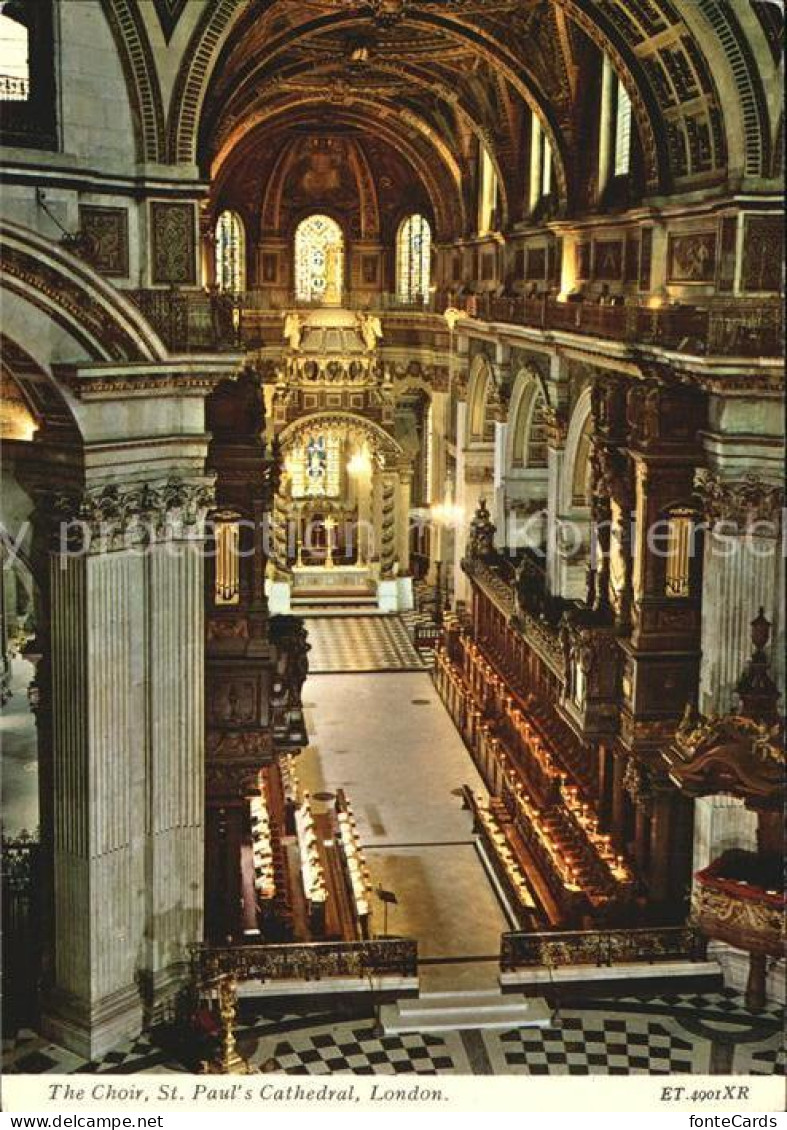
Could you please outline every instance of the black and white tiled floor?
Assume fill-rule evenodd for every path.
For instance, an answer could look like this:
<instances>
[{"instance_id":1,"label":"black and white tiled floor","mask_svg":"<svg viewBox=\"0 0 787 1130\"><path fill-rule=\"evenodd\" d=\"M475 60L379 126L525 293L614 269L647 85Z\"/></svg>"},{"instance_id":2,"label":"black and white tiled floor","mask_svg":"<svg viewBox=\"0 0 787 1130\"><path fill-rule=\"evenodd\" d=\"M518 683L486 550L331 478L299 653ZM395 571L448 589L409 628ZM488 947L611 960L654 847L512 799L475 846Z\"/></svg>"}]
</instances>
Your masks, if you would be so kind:
<instances>
[{"instance_id":1,"label":"black and white tiled floor","mask_svg":"<svg viewBox=\"0 0 787 1130\"><path fill-rule=\"evenodd\" d=\"M435 623L433 615L429 612L413 610L399 614L401 619L405 625L415 647L415 636L417 627L423 625L433 631ZM425 666L431 670L434 666L434 657L435 653L433 648L417 648L418 653Z\"/></svg>"},{"instance_id":2,"label":"black and white tiled floor","mask_svg":"<svg viewBox=\"0 0 787 1130\"><path fill-rule=\"evenodd\" d=\"M549 1075L710 1074L769 1075L785 1073L783 1011L773 1006L756 1015L747 1012L740 997L725 991L718 993L671 995L667 997L631 996L560 1008L548 1027L499 1031L464 1031L381 1036L370 1014L332 1022L327 1015L274 1015L253 1011L248 1001L236 1034L240 1053L264 1070L299 1075L358 1074L452 1074ZM90 1064L42 1040L30 1031L22 1031L14 1040L4 1041L4 1071L11 1073L166 1073L193 1069L163 1036L143 1037Z\"/></svg>"},{"instance_id":3,"label":"black and white tiled floor","mask_svg":"<svg viewBox=\"0 0 787 1130\"><path fill-rule=\"evenodd\" d=\"M620 1017L583 1018L578 1016L566 1016L558 1027L541 1030L525 1029L504 1033L499 1038L505 1064L509 1072L536 1075L565 1074L606 1074L610 1075L690 1073L702 1070L697 1056L706 1050L669 1031L663 1022L649 1018L643 1021Z\"/></svg>"},{"instance_id":4,"label":"black and white tiled floor","mask_svg":"<svg viewBox=\"0 0 787 1130\"><path fill-rule=\"evenodd\" d=\"M428 1034L408 1034L400 1036L377 1036L373 1026L369 1023L348 1029L330 1029L324 1032L275 1042L270 1051L270 1058L274 1060L278 1069L288 1074L428 1074L455 1074L458 1069L455 1057L443 1036Z\"/></svg>"},{"instance_id":5,"label":"black and white tiled floor","mask_svg":"<svg viewBox=\"0 0 787 1130\"><path fill-rule=\"evenodd\" d=\"M396 670L401 671L424 670L424 665L401 618L395 615L384 616L355 614L351 616L309 616L306 621L311 652L309 658L309 674L318 674Z\"/></svg>"}]
</instances>

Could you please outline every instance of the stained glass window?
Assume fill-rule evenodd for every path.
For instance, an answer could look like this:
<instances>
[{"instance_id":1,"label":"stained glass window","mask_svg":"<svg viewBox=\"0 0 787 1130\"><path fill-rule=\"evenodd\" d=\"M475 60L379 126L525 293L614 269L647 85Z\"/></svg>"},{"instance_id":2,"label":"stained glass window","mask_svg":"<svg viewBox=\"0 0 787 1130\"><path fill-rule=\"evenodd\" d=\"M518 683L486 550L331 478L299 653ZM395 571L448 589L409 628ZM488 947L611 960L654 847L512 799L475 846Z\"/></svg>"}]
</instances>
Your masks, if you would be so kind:
<instances>
[{"instance_id":1,"label":"stained glass window","mask_svg":"<svg viewBox=\"0 0 787 1130\"><path fill-rule=\"evenodd\" d=\"M631 103L629 95L618 77L617 84L617 98L614 147L615 151L614 164L614 175L623 176L628 174L630 170L631 150Z\"/></svg>"},{"instance_id":2,"label":"stained glass window","mask_svg":"<svg viewBox=\"0 0 787 1130\"><path fill-rule=\"evenodd\" d=\"M239 216L233 211L223 211L219 216L216 227L216 282L222 292L239 293L245 290L245 233L243 223Z\"/></svg>"},{"instance_id":3,"label":"stained glass window","mask_svg":"<svg viewBox=\"0 0 787 1130\"><path fill-rule=\"evenodd\" d=\"M415 302L428 299L430 280L431 241L431 228L426 218L419 214L413 214L402 223L399 229L397 240L397 286L399 298L407 302Z\"/></svg>"},{"instance_id":4,"label":"stained glass window","mask_svg":"<svg viewBox=\"0 0 787 1130\"><path fill-rule=\"evenodd\" d=\"M301 222L297 229L295 239L295 258L296 298L301 301L338 304L342 299L343 278L344 242L341 228L336 221L326 215L314 215Z\"/></svg>"},{"instance_id":5,"label":"stained glass window","mask_svg":"<svg viewBox=\"0 0 787 1130\"><path fill-rule=\"evenodd\" d=\"M341 444L338 436L321 434L312 435L301 445L294 448L286 464L291 480L292 498L337 498L341 491Z\"/></svg>"}]
</instances>

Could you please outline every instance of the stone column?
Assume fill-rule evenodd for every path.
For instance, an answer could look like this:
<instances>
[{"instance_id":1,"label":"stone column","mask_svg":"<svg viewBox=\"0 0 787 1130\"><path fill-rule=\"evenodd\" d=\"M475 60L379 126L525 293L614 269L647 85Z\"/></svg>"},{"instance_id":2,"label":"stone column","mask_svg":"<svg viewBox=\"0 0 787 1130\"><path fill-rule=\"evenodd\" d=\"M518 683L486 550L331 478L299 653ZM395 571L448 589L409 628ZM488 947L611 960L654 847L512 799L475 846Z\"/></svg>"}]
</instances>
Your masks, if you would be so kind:
<instances>
[{"instance_id":1,"label":"stone column","mask_svg":"<svg viewBox=\"0 0 787 1130\"><path fill-rule=\"evenodd\" d=\"M430 504L441 502L444 496L447 460L446 444L449 426L448 415L450 407L450 401L447 392L432 392L431 409L429 416L431 431L430 443L431 451L431 464L429 473L431 482L431 496L428 500Z\"/></svg>"},{"instance_id":2,"label":"stone column","mask_svg":"<svg viewBox=\"0 0 787 1130\"><path fill-rule=\"evenodd\" d=\"M622 750L615 750L612 757L611 830L614 841L619 848L625 847L627 794L624 784L627 756Z\"/></svg>"},{"instance_id":3,"label":"stone column","mask_svg":"<svg viewBox=\"0 0 787 1130\"><path fill-rule=\"evenodd\" d=\"M703 657L700 687L700 709L703 713L726 712L734 707L733 689L749 658L751 647L751 623L761 606L774 625L774 638L771 646L772 668L777 684L783 692L784 628L781 603L783 565L781 539L782 488L751 477L737 481L724 481L710 475L703 475L699 484L706 503L706 519L710 528L705 541L701 637Z\"/></svg>"},{"instance_id":4,"label":"stone column","mask_svg":"<svg viewBox=\"0 0 787 1130\"><path fill-rule=\"evenodd\" d=\"M382 577L390 577L397 554L396 505L399 475L396 471L387 469L382 471L380 478L381 482L379 511L380 515L380 564Z\"/></svg>"},{"instance_id":5,"label":"stone column","mask_svg":"<svg viewBox=\"0 0 787 1130\"><path fill-rule=\"evenodd\" d=\"M497 548L502 549L507 548L508 536L506 506L506 451L508 423L503 421L495 421L495 428L493 472L493 497L491 507L492 519L496 527L495 544Z\"/></svg>"},{"instance_id":6,"label":"stone column","mask_svg":"<svg viewBox=\"0 0 787 1130\"><path fill-rule=\"evenodd\" d=\"M409 572L410 564L410 518L413 472L411 468L400 468L398 475L395 512L396 526L396 557L399 563L399 574L405 574Z\"/></svg>"},{"instance_id":7,"label":"stone column","mask_svg":"<svg viewBox=\"0 0 787 1130\"><path fill-rule=\"evenodd\" d=\"M89 1059L134 1036L157 1015L188 975L189 946L202 941L204 848L204 519L213 499L212 480L206 477L204 397L232 367L228 360L223 371L208 376L192 369L181 383L178 363L146 366L144 382L130 379L127 366L84 368L71 375L82 442L80 485L43 485L39 510L51 533L49 560L52 742L49 809L44 857L52 885L51 948L42 1009L44 1031L50 1038Z\"/></svg>"},{"instance_id":8,"label":"stone column","mask_svg":"<svg viewBox=\"0 0 787 1130\"><path fill-rule=\"evenodd\" d=\"M203 825L205 802L204 775L204 560L200 530L195 530L193 539L169 540L156 546L147 561L149 686L150 692L147 872L145 932L147 940L147 1008L171 995L172 987L183 979L187 945L202 938L203 906Z\"/></svg>"},{"instance_id":9,"label":"stone column","mask_svg":"<svg viewBox=\"0 0 787 1130\"><path fill-rule=\"evenodd\" d=\"M456 600L468 601L470 593L470 586L461 568L461 561L464 555L467 530L477 503L468 493L466 482L466 465L467 421L468 406L466 400L457 402L456 437L456 503L463 516L461 526L456 529L454 539L454 559L453 563L454 593Z\"/></svg>"},{"instance_id":10,"label":"stone column","mask_svg":"<svg viewBox=\"0 0 787 1130\"><path fill-rule=\"evenodd\" d=\"M68 522L59 525L50 564L53 716L54 979L45 1010L45 1031L50 1037L90 1059L138 1032L185 974L189 945L201 941L203 905L203 783L204 593L202 541L210 489L204 479L100 484L61 502L59 512Z\"/></svg>"}]
</instances>

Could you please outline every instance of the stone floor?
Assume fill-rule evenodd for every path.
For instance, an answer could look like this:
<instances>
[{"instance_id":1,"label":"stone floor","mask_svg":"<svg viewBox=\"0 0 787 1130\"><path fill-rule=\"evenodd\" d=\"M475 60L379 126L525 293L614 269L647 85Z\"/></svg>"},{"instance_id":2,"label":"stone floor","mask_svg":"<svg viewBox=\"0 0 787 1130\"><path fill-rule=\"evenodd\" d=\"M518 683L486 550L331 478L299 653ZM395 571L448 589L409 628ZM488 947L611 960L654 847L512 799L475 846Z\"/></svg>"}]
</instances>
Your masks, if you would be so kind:
<instances>
[{"instance_id":1,"label":"stone floor","mask_svg":"<svg viewBox=\"0 0 787 1130\"><path fill-rule=\"evenodd\" d=\"M388 932L418 937L420 956L435 959L497 956L506 921L472 840L472 819L457 793L465 783L477 788L482 784L459 736L425 672L314 676L306 686L306 720L311 743L299 760L299 777L318 803L343 787L351 800L374 883L394 892L399 902L389 913ZM489 962L478 962L477 967L456 968L453 984L445 966L441 987L485 987L489 982ZM377 907L375 929L383 932L383 915Z\"/></svg>"},{"instance_id":2,"label":"stone floor","mask_svg":"<svg viewBox=\"0 0 787 1130\"><path fill-rule=\"evenodd\" d=\"M237 1033L240 1054L265 1071L299 1075L355 1074L598 1075L736 1074L743 1075L784 1075L785 1061L782 1012L774 1007L754 1016L746 1012L742 1000L729 992L652 997L631 996L585 1003L579 1009L564 1002L548 1027L494 1031L470 1030L442 1033L410 1033L399 1036L380 1036L369 1013L339 1020L325 1013L272 1015L246 1001ZM166 1032L154 1033L123 1046L94 1062L87 1062L40 1039L32 1032L24 1031L4 1044L4 1070L8 1073L96 1073L119 1074L183 1072L196 1066L182 1057Z\"/></svg>"}]
</instances>

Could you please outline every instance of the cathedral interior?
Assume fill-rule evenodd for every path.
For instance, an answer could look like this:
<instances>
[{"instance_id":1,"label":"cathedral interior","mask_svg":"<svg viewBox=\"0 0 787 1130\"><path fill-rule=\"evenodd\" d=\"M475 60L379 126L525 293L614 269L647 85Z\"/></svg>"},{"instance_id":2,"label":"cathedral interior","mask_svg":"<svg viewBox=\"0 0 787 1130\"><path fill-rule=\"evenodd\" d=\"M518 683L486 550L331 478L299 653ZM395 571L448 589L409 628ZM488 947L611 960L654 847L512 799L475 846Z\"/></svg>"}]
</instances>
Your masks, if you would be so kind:
<instances>
[{"instance_id":1,"label":"cathedral interior","mask_svg":"<svg viewBox=\"0 0 787 1130\"><path fill-rule=\"evenodd\" d=\"M783 1070L784 939L783 226L782 5L760 0L2 0L0 7L2 466L3 1053L7 1072L216 1071L507 1074L777 1074Z\"/></svg>"}]
</instances>

